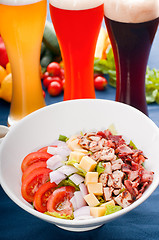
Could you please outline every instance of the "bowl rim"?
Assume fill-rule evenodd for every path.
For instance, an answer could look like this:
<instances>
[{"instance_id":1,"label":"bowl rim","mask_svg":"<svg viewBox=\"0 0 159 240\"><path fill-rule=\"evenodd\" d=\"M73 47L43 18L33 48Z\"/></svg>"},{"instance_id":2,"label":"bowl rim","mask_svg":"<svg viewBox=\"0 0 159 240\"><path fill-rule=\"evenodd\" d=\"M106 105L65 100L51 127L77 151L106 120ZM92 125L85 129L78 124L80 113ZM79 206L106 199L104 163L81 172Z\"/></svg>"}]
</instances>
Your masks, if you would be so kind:
<instances>
[{"instance_id":1,"label":"bowl rim","mask_svg":"<svg viewBox=\"0 0 159 240\"><path fill-rule=\"evenodd\" d=\"M41 219L57 225L73 228L77 227L78 228L88 227L103 224L127 213L134 209L146 200L154 191L158 186L159 184L159 178L152 182L152 183L148 189L144 193L141 197L129 206L115 213L108 215L96 218L81 220L70 220L62 219L50 216L43 213L38 212L37 210L33 209L31 205L29 206L28 206L23 202L9 189L7 185L3 180L1 172L1 160L0 163L0 182L2 187L7 194L10 198L12 200L20 207L24 210L37 217ZM128 108L140 115L142 115L143 118L148 121L155 127L159 135L159 129L155 123L148 117L143 113L137 109L133 107L123 103L114 101L113 100L97 99L80 99L76 100L72 100L64 101L48 105L32 113L25 117L13 126L10 127L10 131L9 132L5 137L0 147L0 154L2 148L3 150L3 146L9 137L13 130L16 131L20 124L21 125L38 113L45 111L45 109L53 108L59 105L73 104L71 103L74 102L95 102L93 101L100 102L105 102L109 104L122 105L126 108Z\"/></svg>"}]
</instances>

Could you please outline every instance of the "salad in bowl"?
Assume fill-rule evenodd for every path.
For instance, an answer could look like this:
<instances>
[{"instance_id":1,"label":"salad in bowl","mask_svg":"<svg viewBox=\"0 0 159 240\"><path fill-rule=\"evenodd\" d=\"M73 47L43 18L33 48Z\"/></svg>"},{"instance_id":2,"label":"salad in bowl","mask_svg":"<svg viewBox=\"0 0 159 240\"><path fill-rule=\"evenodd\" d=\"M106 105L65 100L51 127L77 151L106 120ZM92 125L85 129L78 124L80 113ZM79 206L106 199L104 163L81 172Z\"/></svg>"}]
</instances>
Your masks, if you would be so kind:
<instances>
[{"instance_id":1,"label":"salad in bowl","mask_svg":"<svg viewBox=\"0 0 159 240\"><path fill-rule=\"evenodd\" d=\"M135 201L139 199L152 182L154 173L145 169L144 164L147 159L142 150L138 149L131 140L128 144L121 135L114 134L108 129L102 131L81 133L77 135L74 135L69 138L62 135L59 136L59 140L55 141L51 146L46 146L39 149L35 152L29 153L24 159L21 166L22 172L22 185L21 190L23 198L27 201L32 204L34 208L38 211L54 217L73 220L81 220L99 217L111 214L129 206ZM116 128L110 127L114 130Z\"/></svg>"}]
</instances>

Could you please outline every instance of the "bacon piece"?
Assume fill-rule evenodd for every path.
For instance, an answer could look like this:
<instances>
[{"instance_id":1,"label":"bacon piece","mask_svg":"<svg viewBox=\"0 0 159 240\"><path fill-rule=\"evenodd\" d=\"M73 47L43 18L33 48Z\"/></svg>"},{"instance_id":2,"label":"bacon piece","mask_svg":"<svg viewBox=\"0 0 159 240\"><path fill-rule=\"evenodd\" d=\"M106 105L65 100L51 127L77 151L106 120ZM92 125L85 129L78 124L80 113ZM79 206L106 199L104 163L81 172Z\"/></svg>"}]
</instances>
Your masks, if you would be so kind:
<instances>
[{"instance_id":1,"label":"bacon piece","mask_svg":"<svg viewBox=\"0 0 159 240\"><path fill-rule=\"evenodd\" d=\"M139 193L137 189L138 188L133 187L132 182L129 180L125 180L124 183L125 186L132 196L133 200L136 200L136 196L137 197Z\"/></svg>"},{"instance_id":2,"label":"bacon piece","mask_svg":"<svg viewBox=\"0 0 159 240\"><path fill-rule=\"evenodd\" d=\"M125 144L125 140L123 139L121 135L109 135L108 139L111 140L114 144L115 142L115 146L118 147L121 145Z\"/></svg>"},{"instance_id":3,"label":"bacon piece","mask_svg":"<svg viewBox=\"0 0 159 240\"><path fill-rule=\"evenodd\" d=\"M130 193L126 190L124 191L118 195L118 196L114 198L114 201L123 208L125 208L130 205L133 201Z\"/></svg>"},{"instance_id":4,"label":"bacon piece","mask_svg":"<svg viewBox=\"0 0 159 240\"><path fill-rule=\"evenodd\" d=\"M153 175L154 173L150 171L145 170L147 169L142 168L141 170L140 168L139 174L141 179L141 183L150 182L154 181L153 180Z\"/></svg>"},{"instance_id":5,"label":"bacon piece","mask_svg":"<svg viewBox=\"0 0 159 240\"><path fill-rule=\"evenodd\" d=\"M124 145L120 145L116 150L116 153L118 153L120 157L123 156L132 155L133 153L132 149L125 144L122 144Z\"/></svg>"}]
</instances>

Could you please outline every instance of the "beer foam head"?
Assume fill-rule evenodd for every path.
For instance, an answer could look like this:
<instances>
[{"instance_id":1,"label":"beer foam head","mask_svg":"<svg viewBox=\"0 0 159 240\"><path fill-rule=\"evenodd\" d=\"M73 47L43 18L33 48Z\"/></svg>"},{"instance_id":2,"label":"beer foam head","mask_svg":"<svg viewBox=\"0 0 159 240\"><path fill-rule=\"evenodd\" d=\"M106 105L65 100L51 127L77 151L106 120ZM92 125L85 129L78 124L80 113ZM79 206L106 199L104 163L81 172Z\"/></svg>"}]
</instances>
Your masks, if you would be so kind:
<instances>
[{"instance_id":1,"label":"beer foam head","mask_svg":"<svg viewBox=\"0 0 159 240\"><path fill-rule=\"evenodd\" d=\"M158 17L159 17L159 1L157 0L104 0L104 6L105 16L112 20L119 21L119 22L136 23L144 22L152 20Z\"/></svg>"},{"instance_id":2,"label":"beer foam head","mask_svg":"<svg viewBox=\"0 0 159 240\"><path fill-rule=\"evenodd\" d=\"M17 6L26 5L36 3L41 1L43 0L0 0L0 4L6 5Z\"/></svg>"},{"instance_id":3,"label":"beer foam head","mask_svg":"<svg viewBox=\"0 0 159 240\"><path fill-rule=\"evenodd\" d=\"M50 4L54 6L55 7L62 9L71 10L81 10L93 8L99 6L104 3L102 2L105 0L87 0L89 1L85 0L50 0Z\"/></svg>"}]
</instances>

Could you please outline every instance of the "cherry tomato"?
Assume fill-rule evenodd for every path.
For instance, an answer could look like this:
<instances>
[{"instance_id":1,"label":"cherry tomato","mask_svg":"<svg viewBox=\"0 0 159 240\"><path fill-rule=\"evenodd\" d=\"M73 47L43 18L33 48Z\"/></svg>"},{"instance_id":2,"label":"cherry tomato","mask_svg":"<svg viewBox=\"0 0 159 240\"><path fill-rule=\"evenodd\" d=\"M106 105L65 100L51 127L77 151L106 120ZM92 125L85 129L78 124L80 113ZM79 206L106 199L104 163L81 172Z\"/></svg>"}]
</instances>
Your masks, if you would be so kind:
<instances>
[{"instance_id":1,"label":"cherry tomato","mask_svg":"<svg viewBox=\"0 0 159 240\"><path fill-rule=\"evenodd\" d=\"M23 172L32 164L36 162L43 161L45 161L46 162L52 155L48 153L38 152L33 152L29 154L23 159L23 161L21 167L22 172Z\"/></svg>"},{"instance_id":2,"label":"cherry tomato","mask_svg":"<svg viewBox=\"0 0 159 240\"><path fill-rule=\"evenodd\" d=\"M73 207L71 202L70 201L70 200L73 196L75 189L73 186L64 186L55 190L51 195L48 200L47 205L47 210L50 212L56 212L60 214L61 215L65 214L68 215L72 215L73 211Z\"/></svg>"},{"instance_id":3,"label":"cherry tomato","mask_svg":"<svg viewBox=\"0 0 159 240\"><path fill-rule=\"evenodd\" d=\"M49 76L49 73L47 71L42 75L42 79L44 79Z\"/></svg>"},{"instance_id":4,"label":"cherry tomato","mask_svg":"<svg viewBox=\"0 0 159 240\"><path fill-rule=\"evenodd\" d=\"M61 69L59 63L55 62L51 62L47 67L47 71L50 75L55 76L60 76L61 72Z\"/></svg>"},{"instance_id":5,"label":"cherry tomato","mask_svg":"<svg viewBox=\"0 0 159 240\"><path fill-rule=\"evenodd\" d=\"M60 76L62 80L65 78L64 69L62 68L60 69L61 73Z\"/></svg>"},{"instance_id":6,"label":"cherry tomato","mask_svg":"<svg viewBox=\"0 0 159 240\"><path fill-rule=\"evenodd\" d=\"M36 162L29 166L24 172L22 176L22 183L26 177L35 169L42 167L45 168L43 167L47 167L47 166L46 162L42 161L38 161L40 162Z\"/></svg>"},{"instance_id":7,"label":"cherry tomato","mask_svg":"<svg viewBox=\"0 0 159 240\"><path fill-rule=\"evenodd\" d=\"M98 76L94 78L94 85L96 90L104 90L106 87L107 86L107 82L106 78L105 78L101 76Z\"/></svg>"},{"instance_id":8,"label":"cherry tomato","mask_svg":"<svg viewBox=\"0 0 159 240\"><path fill-rule=\"evenodd\" d=\"M49 84L53 81L52 77L53 78L52 76L47 76L49 77L44 78L43 83L44 87L47 88L48 88Z\"/></svg>"},{"instance_id":9,"label":"cherry tomato","mask_svg":"<svg viewBox=\"0 0 159 240\"><path fill-rule=\"evenodd\" d=\"M39 152L42 152L47 153L48 146L46 146L41 148L37 151ZM57 145L55 146L56 145L52 145L48 147L57 147Z\"/></svg>"},{"instance_id":10,"label":"cherry tomato","mask_svg":"<svg viewBox=\"0 0 159 240\"><path fill-rule=\"evenodd\" d=\"M63 89L62 84L62 83L55 81L54 81L50 83L48 87L48 93L52 96L56 96L60 95Z\"/></svg>"},{"instance_id":11,"label":"cherry tomato","mask_svg":"<svg viewBox=\"0 0 159 240\"><path fill-rule=\"evenodd\" d=\"M36 191L38 192L36 192L34 197L34 201L33 203L36 210L38 210L38 211L43 213L47 211L47 203L50 196L53 192L57 186L55 183L48 182L44 184Z\"/></svg>"},{"instance_id":12,"label":"cherry tomato","mask_svg":"<svg viewBox=\"0 0 159 240\"><path fill-rule=\"evenodd\" d=\"M26 177L22 183L21 190L22 195L24 199L28 202L33 202L35 193L36 193L40 186L47 182L49 179L49 174L51 171L50 169L44 168L37 168L39 169L34 169L34 171L33 171Z\"/></svg>"},{"instance_id":13,"label":"cherry tomato","mask_svg":"<svg viewBox=\"0 0 159 240\"><path fill-rule=\"evenodd\" d=\"M44 99L46 95L44 90L42 92L43 94Z\"/></svg>"}]
</instances>

